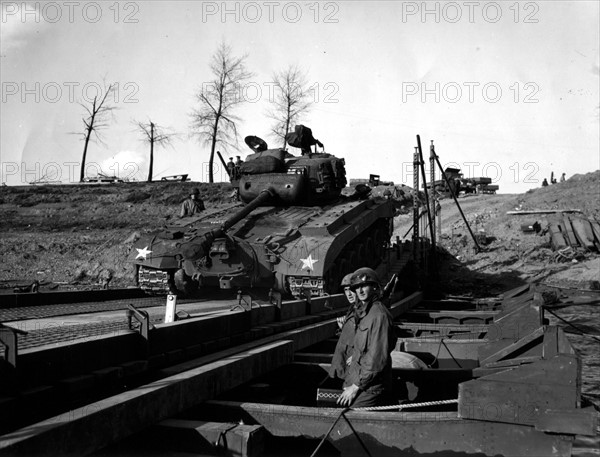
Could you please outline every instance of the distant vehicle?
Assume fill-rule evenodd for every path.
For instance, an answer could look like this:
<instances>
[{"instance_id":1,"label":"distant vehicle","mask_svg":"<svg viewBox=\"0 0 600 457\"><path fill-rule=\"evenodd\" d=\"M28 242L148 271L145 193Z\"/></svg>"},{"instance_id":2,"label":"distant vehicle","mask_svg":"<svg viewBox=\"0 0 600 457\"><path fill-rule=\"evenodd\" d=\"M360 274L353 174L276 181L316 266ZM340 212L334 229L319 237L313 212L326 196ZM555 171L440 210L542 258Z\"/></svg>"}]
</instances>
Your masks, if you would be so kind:
<instances>
[{"instance_id":1,"label":"distant vehicle","mask_svg":"<svg viewBox=\"0 0 600 457\"><path fill-rule=\"evenodd\" d=\"M492 180L488 177L483 177L465 178L460 169L449 167L444 170L444 174L449 182L444 179L434 181L434 190L438 193L450 198L452 191L457 197L462 192L465 194L478 193L491 194L495 194L499 187L498 185L492 185ZM431 188L430 182L426 185Z\"/></svg>"},{"instance_id":2,"label":"distant vehicle","mask_svg":"<svg viewBox=\"0 0 600 457\"><path fill-rule=\"evenodd\" d=\"M165 176L161 178L161 181L179 181L184 182L189 180L188 178L188 174L181 174L179 175Z\"/></svg>"},{"instance_id":3,"label":"distant vehicle","mask_svg":"<svg viewBox=\"0 0 600 457\"><path fill-rule=\"evenodd\" d=\"M125 181L124 180L115 176L108 176L100 173L98 176L92 177L88 177L84 178L83 183L94 184L101 184L118 183L122 183Z\"/></svg>"}]
</instances>

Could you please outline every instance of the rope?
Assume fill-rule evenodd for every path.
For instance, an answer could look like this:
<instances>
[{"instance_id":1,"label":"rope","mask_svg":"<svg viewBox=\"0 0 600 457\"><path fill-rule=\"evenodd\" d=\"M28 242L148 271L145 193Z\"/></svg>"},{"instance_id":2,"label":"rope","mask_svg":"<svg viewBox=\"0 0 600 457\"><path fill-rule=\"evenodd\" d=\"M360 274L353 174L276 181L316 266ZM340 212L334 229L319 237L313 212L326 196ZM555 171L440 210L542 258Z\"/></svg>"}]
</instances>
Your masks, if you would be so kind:
<instances>
[{"instance_id":1,"label":"rope","mask_svg":"<svg viewBox=\"0 0 600 457\"><path fill-rule=\"evenodd\" d=\"M434 406L448 404L454 404L458 403L458 399L452 399L448 400L432 401L428 402L414 403L398 405L367 407L351 408L352 410L357 411L372 411L395 410L400 410L404 409L424 407L429 406Z\"/></svg>"},{"instance_id":2,"label":"rope","mask_svg":"<svg viewBox=\"0 0 600 457\"><path fill-rule=\"evenodd\" d=\"M461 364L455 358L450 350L444 341L444 339L442 336L442 343L454 361L458 366L458 367L462 369L463 368Z\"/></svg>"}]
</instances>

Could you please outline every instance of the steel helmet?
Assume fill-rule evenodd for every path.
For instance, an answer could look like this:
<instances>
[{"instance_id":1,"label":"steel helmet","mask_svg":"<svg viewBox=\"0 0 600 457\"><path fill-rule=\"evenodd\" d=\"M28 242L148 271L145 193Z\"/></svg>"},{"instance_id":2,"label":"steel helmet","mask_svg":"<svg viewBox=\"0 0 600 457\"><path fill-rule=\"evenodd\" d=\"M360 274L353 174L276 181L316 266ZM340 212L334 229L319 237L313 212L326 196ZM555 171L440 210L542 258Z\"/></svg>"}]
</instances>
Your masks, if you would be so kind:
<instances>
[{"instance_id":1,"label":"steel helmet","mask_svg":"<svg viewBox=\"0 0 600 457\"><path fill-rule=\"evenodd\" d=\"M346 286L350 286L352 283L352 281L353 273L350 273L346 275L342 278L341 285L342 287Z\"/></svg>"},{"instance_id":2,"label":"steel helmet","mask_svg":"<svg viewBox=\"0 0 600 457\"><path fill-rule=\"evenodd\" d=\"M360 268L353 273L351 286L354 288L364 284L372 284L379 288L380 282L377 273L373 269L366 267L363 268Z\"/></svg>"}]
</instances>

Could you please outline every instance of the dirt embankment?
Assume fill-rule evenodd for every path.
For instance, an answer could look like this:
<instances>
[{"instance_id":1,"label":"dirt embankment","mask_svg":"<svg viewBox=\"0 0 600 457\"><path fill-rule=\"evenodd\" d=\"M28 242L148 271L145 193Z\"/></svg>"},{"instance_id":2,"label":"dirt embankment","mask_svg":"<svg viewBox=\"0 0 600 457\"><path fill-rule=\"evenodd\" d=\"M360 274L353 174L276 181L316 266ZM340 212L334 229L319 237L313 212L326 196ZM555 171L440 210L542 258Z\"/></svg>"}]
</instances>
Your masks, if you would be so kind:
<instances>
[{"instance_id":1,"label":"dirt embankment","mask_svg":"<svg viewBox=\"0 0 600 457\"><path fill-rule=\"evenodd\" d=\"M133 272L126 260L137 235L157 230L179 215L181 203L197 186L207 207L214 207L229 202L233 188L228 184L213 184L185 182L156 182L152 183L120 183L116 184L9 187L1 187L0 192L0 255L2 262L0 269L0 287L10 288L37 280L43 283L65 285L100 285L110 280L110 287L133 285Z\"/></svg>"},{"instance_id":2,"label":"dirt embankment","mask_svg":"<svg viewBox=\"0 0 600 457\"><path fill-rule=\"evenodd\" d=\"M569 262L558 259L552 249L547 225L561 215L507 215L508 211L579 209L583 217L600 220L600 171L582 175L575 175L565 182L533 189L523 194L475 195L461 196L458 201L473 232L484 231L487 242L477 254L471 236L454 201L450 198L441 201L441 236L439 244L447 253L444 259L441 276L447 292L465 295L484 295L495 294L529 281L582 289L595 288L600 280L600 255L578 250L575 261ZM396 217L395 235L404 236L412 224L412 215ZM540 225L539 233L524 233L520 227L536 223Z\"/></svg>"},{"instance_id":3,"label":"dirt embankment","mask_svg":"<svg viewBox=\"0 0 600 457\"><path fill-rule=\"evenodd\" d=\"M228 184L157 182L95 185L0 187L0 287L10 288L37 280L48 287L58 283L61 288L73 285L99 286L109 280L111 287L134 285L132 267L126 261L136 236L157 230L178 216L181 203L194 187L199 187L207 207L217 207L231 202L232 187ZM471 195L459 198L459 202L474 232L484 229L488 242L479 253L474 252L473 243L453 199L446 199L441 202L441 245L447 254L442 255L441 276L444 290L453 294L481 296L498 293L531 280L570 287L587 289L600 279L600 258L597 254L581 252L575 263L555 260L546 231L552 215L506 215L509 210L580 209L585 217L600 219L600 171L583 175L575 175L565 182L512 195ZM398 216L395 221L395 235L402 237L412 224L412 215ZM538 222L542 228L538 234L526 234L521 231L521 225Z\"/></svg>"}]
</instances>

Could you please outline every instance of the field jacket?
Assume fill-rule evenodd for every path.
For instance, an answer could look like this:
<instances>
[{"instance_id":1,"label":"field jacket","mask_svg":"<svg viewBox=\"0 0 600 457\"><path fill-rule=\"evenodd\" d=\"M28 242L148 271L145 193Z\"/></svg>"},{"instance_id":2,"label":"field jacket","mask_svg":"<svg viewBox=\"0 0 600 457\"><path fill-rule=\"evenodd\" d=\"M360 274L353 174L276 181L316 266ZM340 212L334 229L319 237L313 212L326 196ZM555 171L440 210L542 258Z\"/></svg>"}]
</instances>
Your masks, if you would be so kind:
<instances>
[{"instance_id":1,"label":"field jacket","mask_svg":"<svg viewBox=\"0 0 600 457\"><path fill-rule=\"evenodd\" d=\"M364 391L373 391L391 388L392 377L391 372L391 352L394 348L397 340L393 327L391 314L377 298L370 303L361 303L357 306L355 316L355 333L353 342L352 359L351 363L347 370L344 383L344 387L354 384Z\"/></svg>"},{"instance_id":2,"label":"field jacket","mask_svg":"<svg viewBox=\"0 0 600 457\"><path fill-rule=\"evenodd\" d=\"M180 215L180 217L191 216L199 213L205 209L204 203L201 199L193 200L191 198L187 198L182 204Z\"/></svg>"},{"instance_id":3,"label":"field jacket","mask_svg":"<svg viewBox=\"0 0 600 457\"><path fill-rule=\"evenodd\" d=\"M333 378L336 377L340 379L344 379L346 375L347 367L346 361L352 354L355 332L354 315L353 313L348 315L342 327L340 336L336 345L329 372L329 376Z\"/></svg>"}]
</instances>

